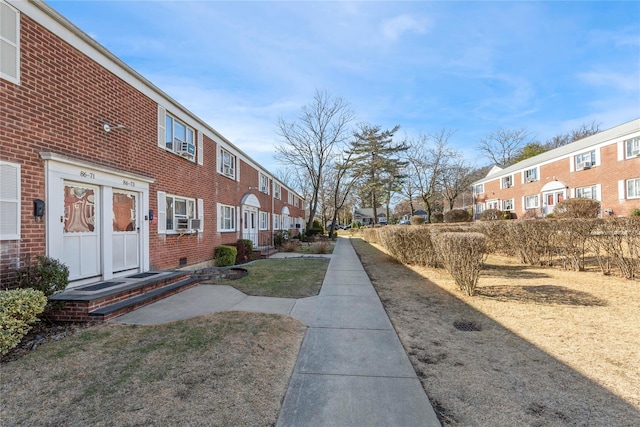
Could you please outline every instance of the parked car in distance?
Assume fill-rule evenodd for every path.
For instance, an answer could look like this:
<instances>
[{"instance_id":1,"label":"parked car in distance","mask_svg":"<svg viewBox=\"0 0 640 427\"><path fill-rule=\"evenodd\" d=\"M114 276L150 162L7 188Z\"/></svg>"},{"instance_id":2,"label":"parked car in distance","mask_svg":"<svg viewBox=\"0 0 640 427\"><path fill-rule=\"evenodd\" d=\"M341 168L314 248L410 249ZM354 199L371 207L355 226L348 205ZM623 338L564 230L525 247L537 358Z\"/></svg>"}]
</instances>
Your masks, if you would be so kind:
<instances>
[{"instance_id":1,"label":"parked car in distance","mask_svg":"<svg viewBox=\"0 0 640 427\"><path fill-rule=\"evenodd\" d=\"M410 221L408 220L400 220L398 224L401 225L410 225Z\"/></svg>"},{"instance_id":2,"label":"parked car in distance","mask_svg":"<svg viewBox=\"0 0 640 427\"><path fill-rule=\"evenodd\" d=\"M383 226L388 224L389 223L385 220L381 220L377 223L382 226Z\"/></svg>"}]
</instances>

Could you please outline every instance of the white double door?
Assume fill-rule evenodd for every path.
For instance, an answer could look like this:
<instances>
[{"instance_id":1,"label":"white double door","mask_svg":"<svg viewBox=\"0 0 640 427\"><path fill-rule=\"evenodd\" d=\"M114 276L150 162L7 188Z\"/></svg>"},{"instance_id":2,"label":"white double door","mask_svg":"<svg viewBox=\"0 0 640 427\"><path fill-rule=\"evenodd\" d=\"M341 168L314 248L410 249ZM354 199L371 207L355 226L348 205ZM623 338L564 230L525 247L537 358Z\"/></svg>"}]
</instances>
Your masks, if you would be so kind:
<instances>
[{"instance_id":1,"label":"white double door","mask_svg":"<svg viewBox=\"0 0 640 427\"><path fill-rule=\"evenodd\" d=\"M145 219L142 214L144 205L145 194L139 191L114 187L112 183L131 182L121 178L109 179L98 172L84 172L76 175L82 179L75 179L67 173L49 172L47 187L47 254L62 261L69 269L70 287L82 284L111 278L145 270L148 265L148 255L143 252L149 248L144 243L143 234Z\"/></svg>"},{"instance_id":2,"label":"white double door","mask_svg":"<svg viewBox=\"0 0 640 427\"><path fill-rule=\"evenodd\" d=\"M243 228L243 239L252 240L254 248L258 246L258 209L253 207L243 206L242 210Z\"/></svg>"}]
</instances>

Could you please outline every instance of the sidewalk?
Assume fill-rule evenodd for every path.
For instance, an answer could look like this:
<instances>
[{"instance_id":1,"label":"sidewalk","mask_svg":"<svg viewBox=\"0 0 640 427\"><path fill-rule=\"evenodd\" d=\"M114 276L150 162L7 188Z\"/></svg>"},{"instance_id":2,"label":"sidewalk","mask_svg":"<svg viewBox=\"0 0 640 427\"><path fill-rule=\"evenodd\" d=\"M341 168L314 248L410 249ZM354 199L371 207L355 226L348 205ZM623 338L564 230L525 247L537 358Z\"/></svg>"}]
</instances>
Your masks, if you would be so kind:
<instances>
[{"instance_id":1,"label":"sidewalk","mask_svg":"<svg viewBox=\"0 0 640 427\"><path fill-rule=\"evenodd\" d=\"M304 338L277 423L278 427L291 426L441 426L428 399L376 293L348 238L339 238L335 248L319 296L297 300L290 315L308 324L309 328Z\"/></svg>"},{"instance_id":2,"label":"sidewalk","mask_svg":"<svg viewBox=\"0 0 640 427\"><path fill-rule=\"evenodd\" d=\"M249 296L229 286L200 285L117 318L111 321L126 324L157 324L188 318L212 312L239 310L284 314L297 318L308 326L278 419L276 426L441 426L392 325L348 238L338 238L319 296L301 299L258 297Z\"/></svg>"}]
</instances>

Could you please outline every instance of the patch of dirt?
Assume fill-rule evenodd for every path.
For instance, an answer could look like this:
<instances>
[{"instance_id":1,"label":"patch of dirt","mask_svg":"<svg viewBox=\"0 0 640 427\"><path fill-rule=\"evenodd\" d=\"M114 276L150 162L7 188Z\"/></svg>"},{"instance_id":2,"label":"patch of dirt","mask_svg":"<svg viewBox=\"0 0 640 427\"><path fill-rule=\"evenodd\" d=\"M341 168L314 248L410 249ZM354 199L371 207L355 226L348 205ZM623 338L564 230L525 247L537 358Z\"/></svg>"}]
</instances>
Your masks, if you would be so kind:
<instances>
[{"instance_id":1,"label":"patch of dirt","mask_svg":"<svg viewBox=\"0 0 640 427\"><path fill-rule=\"evenodd\" d=\"M18 345L6 354L0 357L0 363L7 363L18 359L46 344L59 341L76 333L76 332L97 325L93 323L52 322L45 320L35 323L31 330L26 334Z\"/></svg>"},{"instance_id":2,"label":"patch of dirt","mask_svg":"<svg viewBox=\"0 0 640 427\"><path fill-rule=\"evenodd\" d=\"M469 297L459 290L450 275L444 270L401 265L391 258L378 245L370 245L358 238L351 238L352 243L369 275L442 424L446 426L619 426L630 427L640 425L640 335L630 332L640 321L639 283L591 272L576 272L521 265L511 259L489 256L487 268L481 274L477 296ZM458 321L476 324L481 331L460 331L453 325Z\"/></svg>"}]
</instances>

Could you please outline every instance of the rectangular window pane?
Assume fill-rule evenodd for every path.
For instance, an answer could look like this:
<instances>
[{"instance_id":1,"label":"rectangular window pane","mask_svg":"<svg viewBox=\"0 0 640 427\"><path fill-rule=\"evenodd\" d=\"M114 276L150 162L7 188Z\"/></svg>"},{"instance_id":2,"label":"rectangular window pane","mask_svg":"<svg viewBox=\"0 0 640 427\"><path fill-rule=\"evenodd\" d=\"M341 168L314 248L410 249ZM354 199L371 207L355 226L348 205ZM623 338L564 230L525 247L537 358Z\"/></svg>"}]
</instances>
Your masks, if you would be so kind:
<instances>
[{"instance_id":1,"label":"rectangular window pane","mask_svg":"<svg viewBox=\"0 0 640 427\"><path fill-rule=\"evenodd\" d=\"M181 141L186 142L186 126L180 122L176 120L174 124L174 138L178 138Z\"/></svg>"},{"instance_id":2,"label":"rectangular window pane","mask_svg":"<svg viewBox=\"0 0 640 427\"><path fill-rule=\"evenodd\" d=\"M166 229L168 230L172 230L175 228L173 227L174 221L174 209L173 205L174 201L173 197L167 197L166 200L166 222L167 224Z\"/></svg>"},{"instance_id":3,"label":"rectangular window pane","mask_svg":"<svg viewBox=\"0 0 640 427\"><path fill-rule=\"evenodd\" d=\"M172 149L173 149L173 121L172 117L167 114L166 117L165 129L167 130L165 131L166 137L166 144L167 148Z\"/></svg>"}]
</instances>

